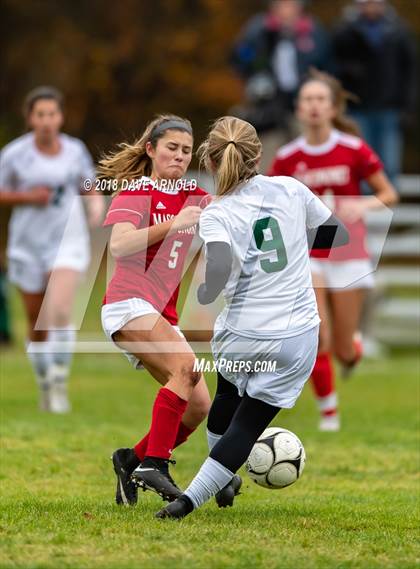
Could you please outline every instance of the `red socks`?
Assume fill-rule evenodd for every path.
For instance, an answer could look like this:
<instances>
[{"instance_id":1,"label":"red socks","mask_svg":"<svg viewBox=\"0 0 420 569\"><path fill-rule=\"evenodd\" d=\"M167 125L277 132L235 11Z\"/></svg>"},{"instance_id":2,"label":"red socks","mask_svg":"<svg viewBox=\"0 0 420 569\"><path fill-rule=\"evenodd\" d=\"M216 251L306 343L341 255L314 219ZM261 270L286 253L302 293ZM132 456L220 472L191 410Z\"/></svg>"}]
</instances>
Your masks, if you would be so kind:
<instances>
[{"instance_id":1,"label":"red socks","mask_svg":"<svg viewBox=\"0 0 420 569\"><path fill-rule=\"evenodd\" d=\"M174 447L175 448L183 444L194 431L196 429L192 429L188 427L181 422L179 426L179 427Z\"/></svg>"},{"instance_id":2,"label":"red socks","mask_svg":"<svg viewBox=\"0 0 420 569\"><path fill-rule=\"evenodd\" d=\"M175 448L183 444L194 431L195 430L188 427L181 422L179 427L178 432L174 446ZM149 433L147 433L145 437L137 443L134 447L134 452L141 462L146 454L149 438Z\"/></svg>"},{"instance_id":3,"label":"red socks","mask_svg":"<svg viewBox=\"0 0 420 569\"><path fill-rule=\"evenodd\" d=\"M134 451L139 460L142 461L144 458L146 454L147 447L149 439L149 433L147 433L144 438L139 441L133 448Z\"/></svg>"},{"instance_id":4,"label":"red socks","mask_svg":"<svg viewBox=\"0 0 420 569\"><path fill-rule=\"evenodd\" d=\"M137 456L142 461L145 455L165 459L170 458L171 453L174 448L185 441L193 431L181 423L182 416L186 410L187 402L172 391L166 388L161 388L158 393L153 407L151 427L149 433L133 448Z\"/></svg>"},{"instance_id":5,"label":"red socks","mask_svg":"<svg viewBox=\"0 0 420 569\"><path fill-rule=\"evenodd\" d=\"M335 415L337 412L337 396L335 392L335 384L334 373L331 356L328 352L322 354L318 354L312 374L312 384L318 400L318 404L322 415L325 416Z\"/></svg>"}]
</instances>

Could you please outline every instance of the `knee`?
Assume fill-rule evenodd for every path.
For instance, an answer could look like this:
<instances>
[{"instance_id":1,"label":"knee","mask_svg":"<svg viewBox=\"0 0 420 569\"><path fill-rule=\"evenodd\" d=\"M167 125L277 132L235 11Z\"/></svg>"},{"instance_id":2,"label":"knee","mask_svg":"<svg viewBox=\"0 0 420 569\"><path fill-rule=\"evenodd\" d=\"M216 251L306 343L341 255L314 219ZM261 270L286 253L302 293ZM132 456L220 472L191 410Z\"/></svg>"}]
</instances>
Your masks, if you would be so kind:
<instances>
[{"instance_id":1,"label":"knee","mask_svg":"<svg viewBox=\"0 0 420 569\"><path fill-rule=\"evenodd\" d=\"M175 379L188 387L193 388L197 385L201 378L201 373L194 370L194 365L195 357L185 358L180 361L178 369L174 370L173 375Z\"/></svg>"}]
</instances>

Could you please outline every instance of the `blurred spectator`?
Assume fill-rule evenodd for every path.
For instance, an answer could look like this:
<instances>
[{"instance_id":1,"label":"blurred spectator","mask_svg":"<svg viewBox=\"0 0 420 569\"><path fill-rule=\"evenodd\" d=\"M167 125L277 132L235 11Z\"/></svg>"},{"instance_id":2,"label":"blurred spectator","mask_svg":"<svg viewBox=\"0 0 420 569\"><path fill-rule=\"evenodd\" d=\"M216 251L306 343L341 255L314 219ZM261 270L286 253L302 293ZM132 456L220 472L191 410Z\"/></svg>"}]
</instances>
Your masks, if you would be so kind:
<instances>
[{"instance_id":1,"label":"blurred spectator","mask_svg":"<svg viewBox=\"0 0 420 569\"><path fill-rule=\"evenodd\" d=\"M253 17L245 26L233 49L231 63L245 83L245 104L231 111L255 126L260 134L265 133L262 138L264 163L268 166L280 144L286 141L296 134L293 118L294 100L301 80L311 65L321 69L327 69L329 49L329 39L325 31L304 9L305 2L301 0L271 0L268 4L268 10ZM261 171L265 171L265 166L261 163Z\"/></svg>"},{"instance_id":2,"label":"blurred spectator","mask_svg":"<svg viewBox=\"0 0 420 569\"><path fill-rule=\"evenodd\" d=\"M337 74L346 89L358 96L360 100L358 105L353 104L352 114L359 124L366 140L377 152L383 160L387 173L394 183L401 170L402 150L402 134L401 123L402 119L414 113L416 97L415 88L415 71L416 61L414 43L405 24L386 0L354 0L352 5L346 9L344 18L337 28L333 38L333 50L337 67Z\"/></svg>"}]
</instances>

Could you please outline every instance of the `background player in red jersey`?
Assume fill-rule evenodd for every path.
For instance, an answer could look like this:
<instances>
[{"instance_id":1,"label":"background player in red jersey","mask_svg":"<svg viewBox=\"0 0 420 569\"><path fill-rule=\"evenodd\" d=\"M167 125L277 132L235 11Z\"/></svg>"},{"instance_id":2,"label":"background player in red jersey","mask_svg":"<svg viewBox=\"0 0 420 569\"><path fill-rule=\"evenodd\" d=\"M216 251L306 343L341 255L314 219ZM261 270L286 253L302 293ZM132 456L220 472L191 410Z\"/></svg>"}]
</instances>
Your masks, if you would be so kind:
<instances>
[{"instance_id":1,"label":"background player in red jersey","mask_svg":"<svg viewBox=\"0 0 420 569\"><path fill-rule=\"evenodd\" d=\"M100 160L99 174L103 177L117 179L123 188L127 182L133 182L129 189L120 192L113 200L104 224L111 225L110 252L116 260L116 269L107 289L102 310L102 322L106 335L121 348L136 368L143 365L162 386L158 393L154 404L150 432L133 448L116 450L112 457L117 480L116 502L120 504L135 504L137 500L137 486L153 490L169 501L181 493L169 474L168 463L173 449L184 442L206 416L210 405L209 393L202 375L194 371L194 353L177 326L178 319L176 305L185 258L193 238L206 192L182 179L191 161L193 140L190 121L166 114L151 122L139 140L132 144L120 144L120 151Z\"/></svg>"},{"instance_id":2,"label":"background player in red jersey","mask_svg":"<svg viewBox=\"0 0 420 569\"><path fill-rule=\"evenodd\" d=\"M321 321L318 355L312 375L314 389L317 397L321 414L320 430L335 431L340 428L331 355L335 356L342 365L345 374L358 362L362 354L362 346L356 335L365 294L374 284L369 256L365 243L366 230L363 218L368 209L395 204L398 195L384 172L380 160L368 145L359 137L357 125L345 115L348 96L336 79L325 73L314 71L300 88L297 101L297 116L303 129L303 135L280 149L269 171L270 175L289 175L300 180L319 196L323 196L329 205L345 223L350 233L350 242L347 246L329 251L311 250L311 268ZM361 180L366 180L375 195L362 198L360 188Z\"/></svg>"}]
</instances>

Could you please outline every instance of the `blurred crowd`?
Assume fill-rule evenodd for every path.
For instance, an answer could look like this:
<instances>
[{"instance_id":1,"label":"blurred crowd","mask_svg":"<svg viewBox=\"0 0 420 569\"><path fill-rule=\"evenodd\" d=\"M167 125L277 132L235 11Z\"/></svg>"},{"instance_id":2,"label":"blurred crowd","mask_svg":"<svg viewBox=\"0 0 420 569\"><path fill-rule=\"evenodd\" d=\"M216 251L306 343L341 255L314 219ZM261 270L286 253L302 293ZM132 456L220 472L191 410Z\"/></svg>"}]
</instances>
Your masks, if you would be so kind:
<instances>
[{"instance_id":1,"label":"blurred crowd","mask_svg":"<svg viewBox=\"0 0 420 569\"><path fill-rule=\"evenodd\" d=\"M364 140L380 155L390 179L395 183L401 170L402 154L402 129L414 116L416 100L416 61L415 44L407 25L399 16L391 2L386 0L354 0L345 8L342 19L329 31L310 14L311 3L303 0L270 0L265 11L257 14L247 22L233 46L231 64L244 83L244 102L232 110L233 113L253 123L261 135L264 151L262 171L266 170L277 148L294 137L297 129L294 113L294 103L298 87L311 67L330 72L337 77L353 96L350 105L351 113L360 126Z\"/></svg>"}]
</instances>

